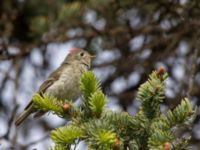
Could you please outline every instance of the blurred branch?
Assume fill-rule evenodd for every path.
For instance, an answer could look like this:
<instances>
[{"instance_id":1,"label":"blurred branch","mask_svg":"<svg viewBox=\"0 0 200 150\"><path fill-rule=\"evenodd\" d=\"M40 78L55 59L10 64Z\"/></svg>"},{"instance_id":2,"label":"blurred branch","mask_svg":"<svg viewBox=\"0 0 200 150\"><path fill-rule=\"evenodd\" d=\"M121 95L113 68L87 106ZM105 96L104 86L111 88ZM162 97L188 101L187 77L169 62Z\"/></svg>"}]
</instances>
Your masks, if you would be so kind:
<instances>
[{"instance_id":1,"label":"blurred branch","mask_svg":"<svg viewBox=\"0 0 200 150\"><path fill-rule=\"evenodd\" d=\"M8 121L7 127L8 129L6 133L3 137L7 140L9 140L9 138L10 132L12 128L11 127L15 117L18 107L18 105L14 105L14 107L11 114L10 119Z\"/></svg>"},{"instance_id":2,"label":"blurred branch","mask_svg":"<svg viewBox=\"0 0 200 150\"><path fill-rule=\"evenodd\" d=\"M22 58L26 56L30 53L31 50L27 51L23 51L17 54L12 54L0 55L0 61L9 60L18 58Z\"/></svg>"},{"instance_id":3,"label":"blurred branch","mask_svg":"<svg viewBox=\"0 0 200 150\"><path fill-rule=\"evenodd\" d=\"M199 49L197 47L196 49L195 47L194 52L191 58L192 62L192 64L189 77L188 90L186 95L190 98L191 96L192 90L193 92L194 82L195 74L197 67L197 63L198 53Z\"/></svg>"}]
</instances>

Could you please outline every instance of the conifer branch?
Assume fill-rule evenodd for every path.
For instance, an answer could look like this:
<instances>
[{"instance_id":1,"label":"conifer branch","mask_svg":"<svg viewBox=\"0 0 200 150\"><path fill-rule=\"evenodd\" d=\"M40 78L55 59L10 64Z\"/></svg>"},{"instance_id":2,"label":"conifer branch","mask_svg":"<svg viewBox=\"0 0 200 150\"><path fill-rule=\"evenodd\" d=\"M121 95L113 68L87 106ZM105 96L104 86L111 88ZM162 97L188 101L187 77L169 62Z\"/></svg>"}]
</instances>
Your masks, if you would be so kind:
<instances>
[{"instance_id":1,"label":"conifer branch","mask_svg":"<svg viewBox=\"0 0 200 150\"><path fill-rule=\"evenodd\" d=\"M56 129L51 132L51 137L54 142L58 145L67 146L74 143L76 139L81 138L84 136L84 131L80 128L76 126L72 125L68 125L68 126L61 127Z\"/></svg>"},{"instance_id":2,"label":"conifer branch","mask_svg":"<svg viewBox=\"0 0 200 150\"><path fill-rule=\"evenodd\" d=\"M189 99L186 98L182 100L180 105L179 105L172 111L170 110L168 111L166 116L169 124L170 124L170 127L173 127L179 125L184 125L185 123L185 125L189 124L193 121L195 116L196 116L196 109L198 108L193 108L191 102L190 103Z\"/></svg>"},{"instance_id":3,"label":"conifer branch","mask_svg":"<svg viewBox=\"0 0 200 150\"><path fill-rule=\"evenodd\" d=\"M141 103L141 107L138 113L134 117L125 112L114 112L105 108L107 101L106 97L101 90L100 85L93 72L86 72L82 77L80 87L83 94L81 107L76 107L69 101L52 98L46 95L40 95L36 94L33 98L36 108L46 111L50 111L63 118L67 117L71 118L71 122L67 125L56 129L51 132L51 137L55 144L54 150L59 150L70 149L72 145L77 145L77 141L85 141L88 145L88 149L93 150L99 149L106 150L111 150L115 149L124 150L126 149L137 150L141 149L146 150L168 150L176 149L180 150L187 149L188 139L176 137L174 130L180 127L188 127L194 119L196 110L192 106L191 102L186 98L182 100L180 105L179 105L173 110L169 110L166 114L162 114L160 110L160 104L164 101L165 83L168 75L162 67L161 69L152 73L148 81L141 85L138 92L137 98Z\"/></svg>"},{"instance_id":4,"label":"conifer branch","mask_svg":"<svg viewBox=\"0 0 200 150\"><path fill-rule=\"evenodd\" d=\"M97 81L95 76L93 72L90 71L84 74L83 75L81 81L80 87L83 94L85 100L88 100L95 91L97 91L101 90L100 85L101 84Z\"/></svg>"},{"instance_id":5,"label":"conifer branch","mask_svg":"<svg viewBox=\"0 0 200 150\"><path fill-rule=\"evenodd\" d=\"M39 109L43 111L49 111L53 113L53 114L57 114L60 117L67 118L65 117L69 118L77 116L77 115L79 112L79 110L75 107L74 107L72 102L65 100L66 101L55 99L57 98L54 98L44 94L43 95L37 94L35 94L32 99L33 99L34 104L35 102L35 106L38 110ZM63 107L67 105L68 106L67 110L65 109L67 108Z\"/></svg>"},{"instance_id":6,"label":"conifer branch","mask_svg":"<svg viewBox=\"0 0 200 150\"><path fill-rule=\"evenodd\" d=\"M114 145L114 144L117 138L117 136L115 132L114 131L114 126L110 124L107 121L97 120L96 119L84 124L84 128L87 130L86 132L88 144L89 144L91 148L101 148L110 149L115 146Z\"/></svg>"},{"instance_id":7,"label":"conifer branch","mask_svg":"<svg viewBox=\"0 0 200 150\"><path fill-rule=\"evenodd\" d=\"M152 119L159 116L160 112L160 103L163 102L164 98L165 86L165 81L167 78L167 73L163 74L159 74L159 73L155 71L150 75L150 79L146 82L140 86L137 97L140 102L141 100L142 106L141 110L142 109L147 118Z\"/></svg>"},{"instance_id":8,"label":"conifer branch","mask_svg":"<svg viewBox=\"0 0 200 150\"><path fill-rule=\"evenodd\" d=\"M89 99L90 99L89 104L89 106L91 110L94 114L95 116L100 117L100 116L104 109L104 107L106 103L106 100L107 102L105 95L101 92L103 91L99 91L99 90L93 93Z\"/></svg>"},{"instance_id":9,"label":"conifer branch","mask_svg":"<svg viewBox=\"0 0 200 150\"><path fill-rule=\"evenodd\" d=\"M172 146L175 148L180 147L180 144L181 142L182 144L181 148L185 148L187 146L187 144L185 144L185 147L183 146L184 144L183 143L188 143L187 142L186 138L181 141L175 138L174 131L175 127L181 126L188 125L192 122L195 116L196 109L193 110L191 104L187 98L186 98L182 100L180 105L177 106L173 111L169 110L166 115L161 115L161 117L156 119L152 124L150 129L152 130L151 132L151 136L149 139L148 146L152 149L160 147L162 148L165 143L176 143ZM179 141L177 145L177 140Z\"/></svg>"}]
</instances>

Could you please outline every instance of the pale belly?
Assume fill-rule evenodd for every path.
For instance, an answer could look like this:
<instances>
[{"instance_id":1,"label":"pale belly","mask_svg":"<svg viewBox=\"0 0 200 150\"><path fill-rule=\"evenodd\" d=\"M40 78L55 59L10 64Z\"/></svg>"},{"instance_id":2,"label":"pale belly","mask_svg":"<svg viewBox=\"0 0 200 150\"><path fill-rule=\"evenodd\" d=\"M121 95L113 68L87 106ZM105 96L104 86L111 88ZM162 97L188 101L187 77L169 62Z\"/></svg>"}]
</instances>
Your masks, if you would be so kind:
<instances>
[{"instance_id":1,"label":"pale belly","mask_svg":"<svg viewBox=\"0 0 200 150\"><path fill-rule=\"evenodd\" d=\"M45 94L49 95L62 100L70 100L75 101L80 95L80 91L78 86L74 87L76 86L71 86L65 83L59 83L59 85L57 84L52 85L51 87L46 90Z\"/></svg>"},{"instance_id":2,"label":"pale belly","mask_svg":"<svg viewBox=\"0 0 200 150\"><path fill-rule=\"evenodd\" d=\"M80 88L80 81L82 73L81 71L77 72L76 71L76 76L71 76L67 73L69 72L68 71L64 72L58 80L45 91L45 94L49 95L62 100L70 100L74 101L79 98L79 97L81 93ZM78 76L77 74L78 72L79 74ZM75 71L74 69L73 71Z\"/></svg>"}]
</instances>

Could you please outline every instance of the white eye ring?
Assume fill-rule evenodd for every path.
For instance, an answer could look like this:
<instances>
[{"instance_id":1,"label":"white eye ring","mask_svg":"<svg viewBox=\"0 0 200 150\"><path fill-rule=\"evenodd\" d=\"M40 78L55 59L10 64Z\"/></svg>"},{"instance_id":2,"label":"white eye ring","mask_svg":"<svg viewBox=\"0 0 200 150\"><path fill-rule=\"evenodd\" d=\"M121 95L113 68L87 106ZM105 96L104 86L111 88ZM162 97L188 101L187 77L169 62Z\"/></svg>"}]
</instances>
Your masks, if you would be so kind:
<instances>
[{"instance_id":1,"label":"white eye ring","mask_svg":"<svg viewBox=\"0 0 200 150\"><path fill-rule=\"evenodd\" d=\"M82 52L81 51L80 56L84 56L84 52Z\"/></svg>"}]
</instances>

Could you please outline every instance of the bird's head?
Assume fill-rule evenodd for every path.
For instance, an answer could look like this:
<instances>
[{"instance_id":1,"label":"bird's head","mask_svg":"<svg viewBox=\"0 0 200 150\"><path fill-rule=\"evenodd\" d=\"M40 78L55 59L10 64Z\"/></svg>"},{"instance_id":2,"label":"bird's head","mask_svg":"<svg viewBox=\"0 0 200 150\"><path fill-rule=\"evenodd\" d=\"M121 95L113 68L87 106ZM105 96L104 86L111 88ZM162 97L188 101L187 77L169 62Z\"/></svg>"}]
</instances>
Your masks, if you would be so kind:
<instances>
[{"instance_id":1,"label":"bird's head","mask_svg":"<svg viewBox=\"0 0 200 150\"><path fill-rule=\"evenodd\" d=\"M75 63L79 62L81 64L85 65L89 68L90 68L92 59L96 56L92 55L88 52L82 49L77 48L73 48L69 50L69 53L65 59L63 63L72 63L76 62Z\"/></svg>"}]
</instances>

